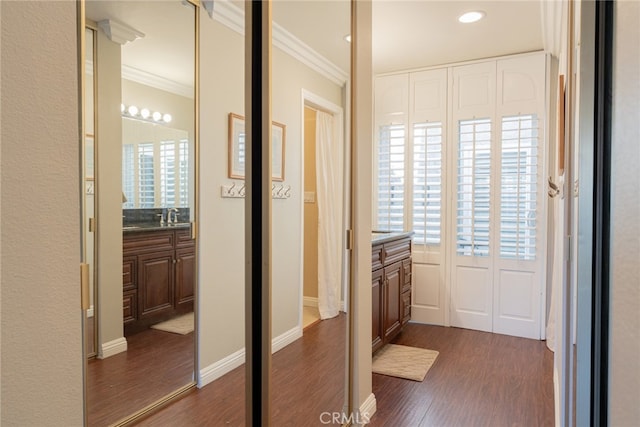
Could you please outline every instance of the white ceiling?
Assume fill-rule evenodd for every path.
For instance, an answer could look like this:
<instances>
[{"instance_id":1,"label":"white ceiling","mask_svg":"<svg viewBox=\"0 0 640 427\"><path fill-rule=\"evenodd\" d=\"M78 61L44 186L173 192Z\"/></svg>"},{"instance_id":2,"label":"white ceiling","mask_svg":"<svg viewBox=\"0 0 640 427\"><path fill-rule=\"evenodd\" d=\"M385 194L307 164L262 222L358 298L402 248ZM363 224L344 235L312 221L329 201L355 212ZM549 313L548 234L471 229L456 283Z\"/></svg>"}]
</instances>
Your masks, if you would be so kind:
<instances>
[{"instance_id":1,"label":"white ceiling","mask_svg":"<svg viewBox=\"0 0 640 427\"><path fill-rule=\"evenodd\" d=\"M453 0L373 0L373 64L375 74L542 49L541 3L546 0L471 1ZM123 64L157 75L184 85L193 86L193 11L181 1L155 0L103 1L87 0L87 18L97 21L104 19L115 19L145 33L145 37L123 47ZM273 0L273 20L344 71L349 70L350 46L343 37L350 32L350 2L346 0ZM487 14L484 20L472 24L459 24L456 17L468 10L482 10ZM242 7L243 2L232 0L233 5ZM216 3L230 0L214 0L214 11Z\"/></svg>"}]
</instances>

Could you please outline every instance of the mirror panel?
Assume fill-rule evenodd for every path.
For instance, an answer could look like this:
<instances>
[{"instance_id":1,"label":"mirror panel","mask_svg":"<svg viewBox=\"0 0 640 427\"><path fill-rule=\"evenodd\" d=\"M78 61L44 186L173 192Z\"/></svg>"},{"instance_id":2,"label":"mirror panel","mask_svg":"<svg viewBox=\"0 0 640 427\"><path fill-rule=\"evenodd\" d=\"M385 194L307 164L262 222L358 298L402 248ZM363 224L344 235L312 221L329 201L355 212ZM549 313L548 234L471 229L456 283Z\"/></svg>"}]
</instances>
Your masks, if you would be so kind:
<instances>
[{"instance_id":1,"label":"mirror panel","mask_svg":"<svg viewBox=\"0 0 640 427\"><path fill-rule=\"evenodd\" d=\"M272 295L272 339L275 352L272 361L272 425L320 425L337 421L341 424L348 419L342 415L347 409L347 345L348 317L345 311L348 282L348 257L344 238L348 223L347 206L348 174L344 166L348 147L346 142L347 84L349 73L350 44L344 38L350 31L350 2L346 0L330 1L285 1L273 1L272 100L272 120L286 125L285 161L285 182L274 182L276 189L281 185L290 189L290 198L273 198L272 248L273 252ZM318 62L310 64L304 54L292 55L291 46L296 44L282 38L285 34L307 46L322 57ZM298 335L296 340L290 339L293 330Z\"/></svg>"},{"instance_id":2,"label":"mirror panel","mask_svg":"<svg viewBox=\"0 0 640 427\"><path fill-rule=\"evenodd\" d=\"M196 9L190 2L177 1L85 1L86 18L94 36L95 96L86 95L86 103L95 109L94 143L95 161L93 168L97 247L95 292L96 356L88 361L86 399L88 426L102 426L117 423L181 390L194 384L195 341L196 247L191 225L195 221L196 109L195 101ZM91 152L90 135L87 139L87 156ZM85 170L91 171L91 161L85 161Z\"/></svg>"}]
</instances>

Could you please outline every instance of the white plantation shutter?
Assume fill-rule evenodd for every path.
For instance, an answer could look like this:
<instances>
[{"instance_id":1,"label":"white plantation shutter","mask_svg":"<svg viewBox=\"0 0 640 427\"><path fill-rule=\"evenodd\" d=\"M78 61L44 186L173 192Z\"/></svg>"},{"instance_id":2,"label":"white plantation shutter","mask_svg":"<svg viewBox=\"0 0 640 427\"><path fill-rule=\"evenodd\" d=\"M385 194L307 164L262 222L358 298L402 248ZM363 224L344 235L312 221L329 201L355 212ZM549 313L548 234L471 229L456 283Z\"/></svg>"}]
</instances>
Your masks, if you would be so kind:
<instances>
[{"instance_id":1,"label":"white plantation shutter","mask_svg":"<svg viewBox=\"0 0 640 427\"><path fill-rule=\"evenodd\" d=\"M189 198L189 141L185 139L178 141L167 140L155 143L149 142L130 144L123 144L123 191L127 199L124 208L142 208L187 206Z\"/></svg>"},{"instance_id":2,"label":"white plantation shutter","mask_svg":"<svg viewBox=\"0 0 640 427\"><path fill-rule=\"evenodd\" d=\"M137 144L138 174L137 196L138 207L143 208L151 208L155 207L155 173L154 150L154 143L143 143Z\"/></svg>"},{"instance_id":3,"label":"white plantation shutter","mask_svg":"<svg viewBox=\"0 0 640 427\"><path fill-rule=\"evenodd\" d=\"M457 178L457 232L456 239L458 255L473 256L489 256L490 206L491 123L490 119L473 119L459 121L459 134Z\"/></svg>"},{"instance_id":4,"label":"white plantation shutter","mask_svg":"<svg viewBox=\"0 0 640 427\"><path fill-rule=\"evenodd\" d=\"M405 169L405 125L387 125L380 128L377 158L378 164L377 187L377 215L376 228L381 230L404 231L404 195L405 187L404 183Z\"/></svg>"},{"instance_id":5,"label":"white plantation shutter","mask_svg":"<svg viewBox=\"0 0 640 427\"><path fill-rule=\"evenodd\" d=\"M443 130L441 121L431 123L416 123L413 127L413 199L412 228L415 233L413 240L416 244L433 245L440 245L441 237L442 183L442 140Z\"/></svg>"},{"instance_id":6,"label":"white plantation shutter","mask_svg":"<svg viewBox=\"0 0 640 427\"><path fill-rule=\"evenodd\" d=\"M135 199L136 189L135 182L136 182L134 146L133 144L125 144L123 147L123 165L122 174L123 192L127 200L122 207L127 209L135 207Z\"/></svg>"},{"instance_id":7,"label":"white plantation shutter","mask_svg":"<svg viewBox=\"0 0 640 427\"><path fill-rule=\"evenodd\" d=\"M501 173L500 224L500 257L526 260L534 260L536 253L537 202L538 180L538 118L534 115L521 115L502 118Z\"/></svg>"},{"instance_id":8,"label":"white plantation shutter","mask_svg":"<svg viewBox=\"0 0 640 427\"><path fill-rule=\"evenodd\" d=\"M178 184L179 192L179 203L181 206L185 206L189 204L189 185L188 187L189 179L189 144L188 140L181 140L179 143L179 160L178 164L179 170L179 180Z\"/></svg>"},{"instance_id":9,"label":"white plantation shutter","mask_svg":"<svg viewBox=\"0 0 640 427\"><path fill-rule=\"evenodd\" d=\"M160 173L161 195L161 206L169 207L176 206L176 145L174 141L164 141L160 143Z\"/></svg>"}]
</instances>

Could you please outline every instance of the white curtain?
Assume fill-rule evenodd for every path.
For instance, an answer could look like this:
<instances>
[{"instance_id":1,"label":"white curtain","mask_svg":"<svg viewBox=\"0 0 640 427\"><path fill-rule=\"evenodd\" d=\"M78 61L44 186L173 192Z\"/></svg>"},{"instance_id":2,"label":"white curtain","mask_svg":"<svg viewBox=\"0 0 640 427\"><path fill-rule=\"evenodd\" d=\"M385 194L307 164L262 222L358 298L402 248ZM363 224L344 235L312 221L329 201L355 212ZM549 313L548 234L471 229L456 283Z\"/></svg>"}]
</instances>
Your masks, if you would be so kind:
<instances>
[{"instance_id":1,"label":"white curtain","mask_svg":"<svg viewBox=\"0 0 640 427\"><path fill-rule=\"evenodd\" d=\"M328 319L338 315L340 306L342 259L343 165L343 146L341 136L338 134L333 116L327 113L318 111L316 118L316 185L318 213L318 306L321 319Z\"/></svg>"}]
</instances>

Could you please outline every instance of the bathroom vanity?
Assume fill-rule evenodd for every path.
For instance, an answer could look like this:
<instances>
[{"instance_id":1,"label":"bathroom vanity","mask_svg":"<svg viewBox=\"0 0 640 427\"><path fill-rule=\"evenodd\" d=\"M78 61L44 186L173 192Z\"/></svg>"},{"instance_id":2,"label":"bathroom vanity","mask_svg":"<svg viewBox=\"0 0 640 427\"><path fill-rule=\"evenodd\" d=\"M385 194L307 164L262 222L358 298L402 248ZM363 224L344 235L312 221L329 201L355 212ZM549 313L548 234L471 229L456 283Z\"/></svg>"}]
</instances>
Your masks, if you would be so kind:
<instances>
[{"instance_id":1,"label":"bathroom vanity","mask_svg":"<svg viewBox=\"0 0 640 427\"><path fill-rule=\"evenodd\" d=\"M411 311L411 237L414 232L398 233L374 232L372 236L372 352L375 352L398 335L410 319Z\"/></svg>"},{"instance_id":2,"label":"bathroom vanity","mask_svg":"<svg viewBox=\"0 0 640 427\"><path fill-rule=\"evenodd\" d=\"M180 223L169 226L146 224L123 228L123 315L125 337L147 328L151 325L167 319L193 310L195 274L195 243L191 235L191 227L189 223Z\"/></svg>"}]
</instances>

